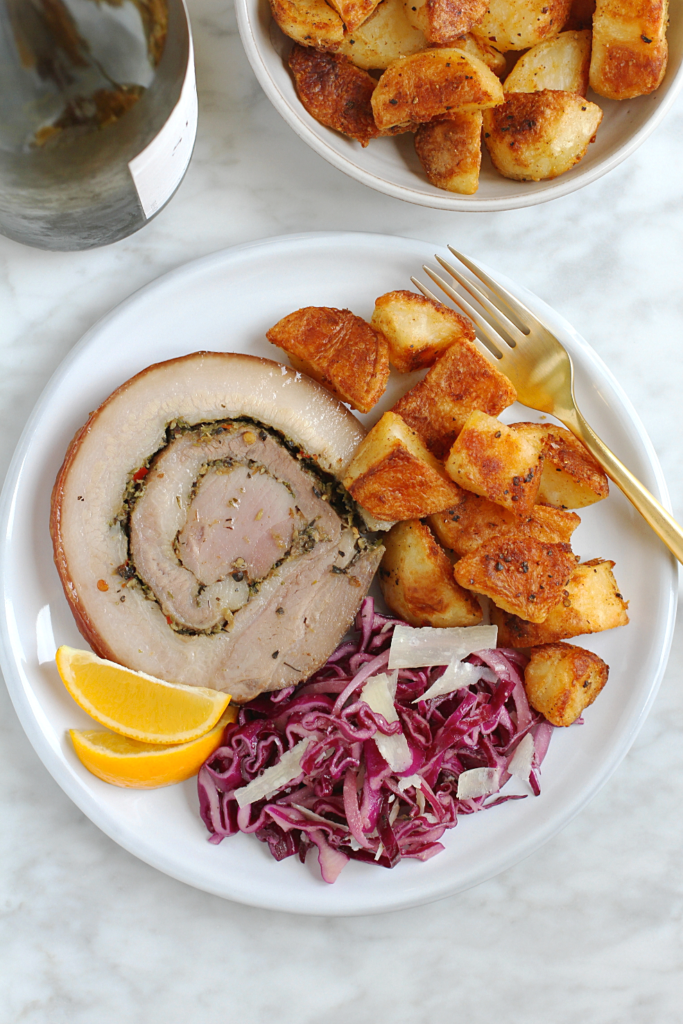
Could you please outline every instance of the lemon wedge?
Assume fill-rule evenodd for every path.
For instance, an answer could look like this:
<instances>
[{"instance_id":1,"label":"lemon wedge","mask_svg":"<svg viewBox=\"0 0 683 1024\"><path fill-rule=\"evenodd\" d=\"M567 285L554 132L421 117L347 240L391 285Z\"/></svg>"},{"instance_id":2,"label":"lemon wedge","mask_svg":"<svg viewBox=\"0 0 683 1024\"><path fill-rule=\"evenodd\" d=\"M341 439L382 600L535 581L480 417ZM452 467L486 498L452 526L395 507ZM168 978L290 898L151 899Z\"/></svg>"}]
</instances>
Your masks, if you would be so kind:
<instances>
[{"instance_id":1,"label":"lemon wedge","mask_svg":"<svg viewBox=\"0 0 683 1024\"><path fill-rule=\"evenodd\" d=\"M184 744L204 735L218 723L230 700L230 695L208 688L169 683L100 658L91 652L61 646L56 653L57 668L67 690L79 706L100 724L123 736L150 744Z\"/></svg>"},{"instance_id":2,"label":"lemon wedge","mask_svg":"<svg viewBox=\"0 0 683 1024\"><path fill-rule=\"evenodd\" d=\"M121 787L147 789L165 786L184 781L197 773L202 764L222 743L225 727L237 718L237 708L230 707L212 729L197 739L183 744L169 745L143 743L114 733L97 730L68 730L78 758L90 772L106 782Z\"/></svg>"}]
</instances>

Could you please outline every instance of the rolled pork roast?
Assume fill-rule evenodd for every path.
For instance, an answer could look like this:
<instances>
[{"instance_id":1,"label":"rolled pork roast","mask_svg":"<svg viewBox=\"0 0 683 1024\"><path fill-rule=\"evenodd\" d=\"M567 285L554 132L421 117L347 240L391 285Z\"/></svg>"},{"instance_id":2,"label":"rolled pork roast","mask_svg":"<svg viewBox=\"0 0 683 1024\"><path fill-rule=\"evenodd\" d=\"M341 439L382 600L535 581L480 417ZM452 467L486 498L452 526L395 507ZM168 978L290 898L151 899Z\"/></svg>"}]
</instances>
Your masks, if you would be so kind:
<instances>
[{"instance_id":1,"label":"rolled pork roast","mask_svg":"<svg viewBox=\"0 0 683 1024\"><path fill-rule=\"evenodd\" d=\"M211 687L229 692L237 702L302 681L326 661L350 625L380 561L384 547L372 538L339 480L365 431L355 417L319 384L279 363L246 355L200 352L151 366L121 386L93 413L71 443L53 489L51 525L56 567L80 631L98 655L167 681Z\"/></svg>"}]
</instances>

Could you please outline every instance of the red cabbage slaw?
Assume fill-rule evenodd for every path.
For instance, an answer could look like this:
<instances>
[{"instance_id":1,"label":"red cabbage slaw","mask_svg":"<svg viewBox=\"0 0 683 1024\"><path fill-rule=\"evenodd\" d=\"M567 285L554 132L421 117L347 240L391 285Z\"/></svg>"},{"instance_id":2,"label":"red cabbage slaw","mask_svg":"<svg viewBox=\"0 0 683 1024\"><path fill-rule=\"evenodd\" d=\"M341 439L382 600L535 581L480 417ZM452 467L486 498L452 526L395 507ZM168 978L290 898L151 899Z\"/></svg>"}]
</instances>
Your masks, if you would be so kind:
<instances>
[{"instance_id":1,"label":"red cabbage slaw","mask_svg":"<svg viewBox=\"0 0 683 1024\"><path fill-rule=\"evenodd\" d=\"M458 818L520 796L493 795L463 799L457 796L459 775L473 768L496 769L499 789L510 779L508 767L521 740L530 733L535 744L529 780L533 793L540 794L540 767L553 731L548 722L528 705L521 674L527 659L518 650L487 649L465 659L483 670L479 681L469 687L424 701L418 699L444 672L445 666L415 670L399 668L395 706L399 720L390 724L358 696L367 679L386 670L394 627L405 623L375 612L373 598L365 598L355 621L357 636L341 644L323 667L302 684L260 696L241 707L237 722L227 730L224 742L201 767L198 777L200 812L213 844L240 832L254 834L278 861L297 854L303 863L310 848L316 847L323 880L333 883L350 858L393 868L403 857L427 860L444 849L440 840L446 830L456 826ZM299 776L270 796L240 807L234 793L256 778L304 739L308 739ZM380 753L374 739L377 734L393 735L401 731L406 737L413 761L401 774L394 773Z\"/></svg>"}]
</instances>

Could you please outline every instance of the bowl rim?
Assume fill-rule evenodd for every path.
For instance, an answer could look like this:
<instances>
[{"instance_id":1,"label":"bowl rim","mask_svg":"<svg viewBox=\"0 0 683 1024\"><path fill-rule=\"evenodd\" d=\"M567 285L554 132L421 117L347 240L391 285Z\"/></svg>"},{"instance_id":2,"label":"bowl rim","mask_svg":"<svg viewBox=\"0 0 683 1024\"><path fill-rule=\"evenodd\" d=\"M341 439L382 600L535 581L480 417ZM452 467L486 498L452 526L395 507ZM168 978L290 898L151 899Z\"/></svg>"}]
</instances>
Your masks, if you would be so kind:
<instances>
[{"instance_id":1,"label":"bowl rim","mask_svg":"<svg viewBox=\"0 0 683 1024\"><path fill-rule=\"evenodd\" d=\"M683 87L683 59L668 86L666 93L645 123L600 163L580 170L570 177L552 179L545 189L498 198L479 198L461 197L444 191L442 195L429 193L390 181L362 167L336 150L306 124L301 115L280 91L258 44L254 30L252 11L259 0L235 0L238 29L246 55L260 85L279 114L301 139L329 163L352 178L381 193L422 207L461 212L493 212L527 208L545 203L570 194L604 176L629 157L655 130L669 111Z\"/></svg>"}]
</instances>

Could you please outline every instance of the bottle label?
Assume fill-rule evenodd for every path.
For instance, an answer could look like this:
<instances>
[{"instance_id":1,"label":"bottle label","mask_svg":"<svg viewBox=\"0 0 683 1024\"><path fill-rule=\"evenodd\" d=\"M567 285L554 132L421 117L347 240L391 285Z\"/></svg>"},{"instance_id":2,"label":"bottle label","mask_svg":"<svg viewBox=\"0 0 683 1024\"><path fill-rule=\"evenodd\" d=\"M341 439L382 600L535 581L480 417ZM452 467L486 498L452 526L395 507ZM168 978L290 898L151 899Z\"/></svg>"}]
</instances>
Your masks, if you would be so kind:
<instances>
[{"instance_id":1,"label":"bottle label","mask_svg":"<svg viewBox=\"0 0 683 1024\"><path fill-rule=\"evenodd\" d=\"M198 106L192 38L190 36L190 50L187 71L179 100L160 132L128 165L145 217L150 218L167 202L178 186L190 160L197 130Z\"/></svg>"}]
</instances>

